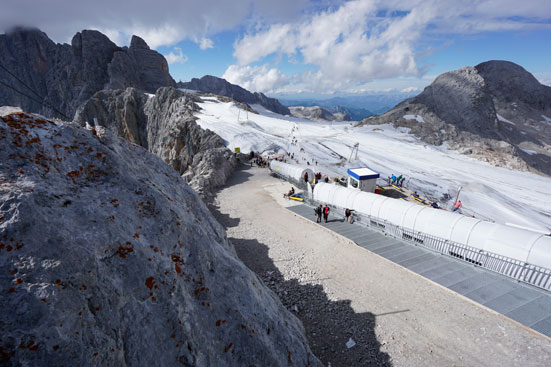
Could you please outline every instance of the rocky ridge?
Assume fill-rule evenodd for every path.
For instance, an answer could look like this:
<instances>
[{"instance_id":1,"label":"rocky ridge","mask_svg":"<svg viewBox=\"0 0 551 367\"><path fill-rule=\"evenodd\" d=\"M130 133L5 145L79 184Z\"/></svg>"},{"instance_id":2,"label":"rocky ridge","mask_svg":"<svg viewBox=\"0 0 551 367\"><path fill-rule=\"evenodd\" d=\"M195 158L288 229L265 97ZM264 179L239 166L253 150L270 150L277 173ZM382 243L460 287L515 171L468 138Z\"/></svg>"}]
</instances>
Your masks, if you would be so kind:
<instances>
[{"instance_id":1,"label":"rocky ridge","mask_svg":"<svg viewBox=\"0 0 551 367\"><path fill-rule=\"evenodd\" d=\"M168 64L162 55L149 48L143 39L133 35L130 47L119 47L98 31L86 30L79 32L73 37L71 44L56 44L44 33L35 29L23 29L19 28L0 36L0 52L2 56L1 62L15 77L0 69L0 80L12 86L28 96L25 96L9 88L0 87L0 105L20 106L24 111L40 113L49 116L72 118L78 106L102 89L122 89L128 87L133 87L153 94L159 87L176 85L169 73Z\"/></svg>"},{"instance_id":2,"label":"rocky ridge","mask_svg":"<svg viewBox=\"0 0 551 367\"><path fill-rule=\"evenodd\" d=\"M21 113L14 113L0 118L0 282L0 362L8 365L61 366L181 365L186 366L321 366L308 347L301 324L248 268L239 261L222 228L197 196L173 169L141 147L114 136L109 130L101 127L85 129L69 123L54 123L38 116Z\"/></svg>"},{"instance_id":3,"label":"rocky ridge","mask_svg":"<svg viewBox=\"0 0 551 367\"><path fill-rule=\"evenodd\" d=\"M174 169L203 197L209 196L214 188L223 184L232 172L236 164L236 160L231 152L226 148L223 140L210 130L204 130L197 125L193 113L199 111L199 97L173 88L160 88L154 96L148 95L133 88L124 90L106 90L99 92L79 108L75 115L75 121L83 126L87 123L94 124L94 120L117 135L133 143L140 145L161 158Z\"/></svg>"},{"instance_id":4,"label":"rocky ridge","mask_svg":"<svg viewBox=\"0 0 551 367\"><path fill-rule=\"evenodd\" d=\"M518 65L505 61L489 61L473 67L467 67L442 74L418 96L405 100L383 115L370 117L363 120L359 125L383 124L390 123L396 126L408 127L412 133L428 144L437 145L446 144L451 148L492 164L509 168L535 171L551 175L551 88L541 84L528 72Z\"/></svg>"},{"instance_id":5,"label":"rocky ridge","mask_svg":"<svg viewBox=\"0 0 551 367\"><path fill-rule=\"evenodd\" d=\"M308 119L316 121L350 121L350 117L344 112L337 112L333 113L327 109L317 106L306 107L304 106L296 106L294 107L289 107L291 114L296 117Z\"/></svg>"},{"instance_id":6,"label":"rocky ridge","mask_svg":"<svg viewBox=\"0 0 551 367\"><path fill-rule=\"evenodd\" d=\"M215 77L210 75L206 75L199 79L194 78L189 82L181 82L177 83L178 88L193 90L229 97L237 101L251 105L252 104L259 104L271 111L283 115L290 115L289 109L281 104L277 99L267 97L262 93L252 93L237 85L232 84L221 78Z\"/></svg>"}]
</instances>

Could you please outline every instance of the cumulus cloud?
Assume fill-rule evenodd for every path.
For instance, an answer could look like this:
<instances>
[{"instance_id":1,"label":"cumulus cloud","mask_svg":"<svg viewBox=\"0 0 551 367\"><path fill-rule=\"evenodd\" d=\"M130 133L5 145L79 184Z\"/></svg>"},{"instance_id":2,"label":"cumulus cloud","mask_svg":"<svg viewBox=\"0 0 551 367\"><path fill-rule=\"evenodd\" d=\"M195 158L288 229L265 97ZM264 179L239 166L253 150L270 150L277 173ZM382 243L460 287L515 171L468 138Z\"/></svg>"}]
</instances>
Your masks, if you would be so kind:
<instances>
[{"instance_id":1,"label":"cumulus cloud","mask_svg":"<svg viewBox=\"0 0 551 367\"><path fill-rule=\"evenodd\" d=\"M199 46L201 50L205 50L208 49L213 48L214 44L212 40L208 38L202 38L199 43Z\"/></svg>"},{"instance_id":2,"label":"cumulus cloud","mask_svg":"<svg viewBox=\"0 0 551 367\"><path fill-rule=\"evenodd\" d=\"M273 54L286 55L291 59L300 59L313 69L302 74L297 83L309 85L311 90L318 92L329 92L340 88L363 84L375 80L406 75L420 77L426 69L420 62L420 44L426 36L439 37L448 34L470 34L482 32L524 29L550 26L537 21L551 17L551 8L545 3L549 0L535 0L528 5L522 5L519 11L512 1L480 0L468 0L460 2L453 0L355 0L346 2L338 7L315 13L298 21L273 24L259 31L247 34L234 43L234 55L240 66L263 61L265 57Z\"/></svg>"},{"instance_id":3,"label":"cumulus cloud","mask_svg":"<svg viewBox=\"0 0 551 367\"><path fill-rule=\"evenodd\" d=\"M419 91L419 88L415 87L406 87L408 88L404 88L400 90L400 92L405 93L409 93Z\"/></svg>"},{"instance_id":4,"label":"cumulus cloud","mask_svg":"<svg viewBox=\"0 0 551 367\"><path fill-rule=\"evenodd\" d=\"M307 4L308 0L236 0L232 1L222 0L120 0L116 1L108 0L81 1L67 0L37 1L33 0L2 0L0 15L0 31L4 32L15 26L28 26L37 27L44 31L56 42L69 42L75 33L84 29L96 29L105 33L109 32L111 38L127 44L132 34L142 37L153 48L161 46L170 46L183 40L212 35L222 31L233 29L240 25L261 20L267 23L297 18Z\"/></svg>"},{"instance_id":5,"label":"cumulus cloud","mask_svg":"<svg viewBox=\"0 0 551 367\"><path fill-rule=\"evenodd\" d=\"M174 50L176 53L172 52L172 51L168 54L164 55L166 59L169 64L183 64L188 61L188 56L184 55L182 49L179 47L175 47Z\"/></svg>"},{"instance_id":6,"label":"cumulus cloud","mask_svg":"<svg viewBox=\"0 0 551 367\"><path fill-rule=\"evenodd\" d=\"M289 83L289 78L275 68L269 68L267 64L260 66L244 66L232 65L227 69L222 77L231 83L239 85L244 88L251 91L268 92L278 92Z\"/></svg>"}]
</instances>

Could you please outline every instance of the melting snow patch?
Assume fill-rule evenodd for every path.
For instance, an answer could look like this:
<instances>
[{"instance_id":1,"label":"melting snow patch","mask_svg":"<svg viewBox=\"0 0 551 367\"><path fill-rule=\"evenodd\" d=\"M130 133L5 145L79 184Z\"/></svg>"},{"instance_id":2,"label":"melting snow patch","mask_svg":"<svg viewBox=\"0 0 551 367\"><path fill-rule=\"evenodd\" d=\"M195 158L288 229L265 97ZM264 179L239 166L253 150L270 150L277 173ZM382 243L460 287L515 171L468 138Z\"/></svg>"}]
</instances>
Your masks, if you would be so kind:
<instances>
[{"instance_id":1,"label":"melting snow patch","mask_svg":"<svg viewBox=\"0 0 551 367\"><path fill-rule=\"evenodd\" d=\"M155 97L155 94L147 93L145 93L148 97L149 98Z\"/></svg>"},{"instance_id":2,"label":"melting snow patch","mask_svg":"<svg viewBox=\"0 0 551 367\"><path fill-rule=\"evenodd\" d=\"M417 121L421 123L423 123L425 122L421 115L404 115L403 118L407 120L411 120L415 119Z\"/></svg>"},{"instance_id":3,"label":"melting snow patch","mask_svg":"<svg viewBox=\"0 0 551 367\"><path fill-rule=\"evenodd\" d=\"M8 115L9 114L18 112L22 112L21 108L17 107L7 106L1 106L0 109L0 116Z\"/></svg>"},{"instance_id":4,"label":"melting snow patch","mask_svg":"<svg viewBox=\"0 0 551 367\"><path fill-rule=\"evenodd\" d=\"M541 115L544 120L542 122L546 123L551 124L551 118L548 117L542 114L543 115Z\"/></svg>"},{"instance_id":5,"label":"melting snow patch","mask_svg":"<svg viewBox=\"0 0 551 367\"><path fill-rule=\"evenodd\" d=\"M496 114L497 117L499 121L507 123L513 125L514 125L516 124L506 119L500 115L498 114Z\"/></svg>"},{"instance_id":6,"label":"melting snow patch","mask_svg":"<svg viewBox=\"0 0 551 367\"><path fill-rule=\"evenodd\" d=\"M356 345L355 341L351 338L348 339L350 340L346 343L346 347L349 349L355 346Z\"/></svg>"}]
</instances>

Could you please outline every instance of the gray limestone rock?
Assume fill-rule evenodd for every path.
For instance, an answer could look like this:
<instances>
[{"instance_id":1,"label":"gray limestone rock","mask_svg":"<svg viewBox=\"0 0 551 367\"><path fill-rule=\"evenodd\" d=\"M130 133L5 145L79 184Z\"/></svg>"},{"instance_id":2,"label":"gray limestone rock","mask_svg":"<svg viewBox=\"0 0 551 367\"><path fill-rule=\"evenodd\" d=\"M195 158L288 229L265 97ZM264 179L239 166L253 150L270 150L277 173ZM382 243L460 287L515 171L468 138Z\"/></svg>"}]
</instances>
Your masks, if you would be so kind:
<instances>
[{"instance_id":1,"label":"gray limestone rock","mask_svg":"<svg viewBox=\"0 0 551 367\"><path fill-rule=\"evenodd\" d=\"M0 319L0 364L10 366L306 366L321 366L308 347L301 324L248 268L239 261L223 230L197 195L174 170L141 147L114 136L110 131L100 127L90 130L66 123L54 123L35 115L16 113L0 117Z\"/></svg>"},{"instance_id":2,"label":"gray limestone rock","mask_svg":"<svg viewBox=\"0 0 551 367\"><path fill-rule=\"evenodd\" d=\"M467 67L442 74L418 96L405 100L383 115L370 117L361 121L360 125L389 123L410 128L410 132L421 138L424 142L435 145L447 143L449 147L496 165L516 169L531 170L546 174L551 174L551 88L540 84L532 75L518 65L505 61L489 61L473 67Z\"/></svg>"},{"instance_id":3,"label":"gray limestone rock","mask_svg":"<svg viewBox=\"0 0 551 367\"><path fill-rule=\"evenodd\" d=\"M105 90L98 93L78 109L74 120L84 125L87 121L92 124L95 118L101 126L105 126L117 135L142 146L161 158L180 174L185 174L186 179L194 189L203 196L208 196L214 188L224 183L235 167L236 161L232 154L225 148L224 141L210 130L205 131L196 124L193 113L199 110L197 97L174 88L160 88L154 96L149 96L132 88L124 90Z\"/></svg>"},{"instance_id":4,"label":"gray limestone rock","mask_svg":"<svg viewBox=\"0 0 551 367\"><path fill-rule=\"evenodd\" d=\"M292 107L289 107L291 114L296 117L308 119L316 121L348 121L351 119L344 113L337 113L333 114L328 110L319 106L307 106L309 107L301 106L296 106Z\"/></svg>"},{"instance_id":5,"label":"gray limestone rock","mask_svg":"<svg viewBox=\"0 0 551 367\"><path fill-rule=\"evenodd\" d=\"M160 86L174 86L175 84L168 72L168 65L163 56L148 48L143 40L134 37L130 48L120 48L98 31L85 30L76 34L72 40L71 45L54 43L44 33L34 29L23 29L19 28L0 36L0 51L3 56L2 63L13 75L8 74L5 70L0 70L0 79L26 95L9 88L0 88L0 105L20 106L25 111L37 112L50 116L71 118L79 105L99 91L106 88L125 88L131 86L153 94Z\"/></svg>"},{"instance_id":6,"label":"gray limestone rock","mask_svg":"<svg viewBox=\"0 0 551 367\"><path fill-rule=\"evenodd\" d=\"M259 104L273 112L284 115L290 115L289 109L281 104L277 99L267 97L262 93L252 93L237 85L232 84L221 78L215 77L207 74L200 79L194 78L189 82L180 82L176 84L180 88L194 90L229 97L239 102L242 102L248 104Z\"/></svg>"}]
</instances>

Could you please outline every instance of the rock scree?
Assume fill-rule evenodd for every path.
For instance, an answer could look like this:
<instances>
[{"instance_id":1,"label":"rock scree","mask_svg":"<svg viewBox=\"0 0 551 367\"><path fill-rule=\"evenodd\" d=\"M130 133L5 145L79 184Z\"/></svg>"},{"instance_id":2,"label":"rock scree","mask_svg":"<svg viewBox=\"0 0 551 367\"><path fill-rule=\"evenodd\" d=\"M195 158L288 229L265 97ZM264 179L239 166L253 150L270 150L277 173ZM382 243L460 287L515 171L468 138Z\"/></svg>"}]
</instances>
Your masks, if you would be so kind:
<instances>
[{"instance_id":1,"label":"rock scree","mask_svg":"<svg viewBox=\"0 0 551 367\"><path fill-rule=\"evenodd\" d=\"M99 127L89 130L70 123L53 123L39 116L23 113L14 113L0 117L0 330L0 364L11 366L284 366L321 366L307 345L301 324L248 268L239 261L223 230L197 195L170 166L141 147L114 136L109 130Z\"/></svg>"}]
</instances>

